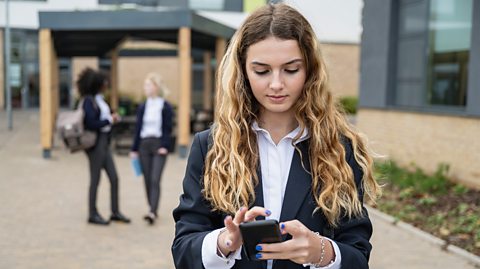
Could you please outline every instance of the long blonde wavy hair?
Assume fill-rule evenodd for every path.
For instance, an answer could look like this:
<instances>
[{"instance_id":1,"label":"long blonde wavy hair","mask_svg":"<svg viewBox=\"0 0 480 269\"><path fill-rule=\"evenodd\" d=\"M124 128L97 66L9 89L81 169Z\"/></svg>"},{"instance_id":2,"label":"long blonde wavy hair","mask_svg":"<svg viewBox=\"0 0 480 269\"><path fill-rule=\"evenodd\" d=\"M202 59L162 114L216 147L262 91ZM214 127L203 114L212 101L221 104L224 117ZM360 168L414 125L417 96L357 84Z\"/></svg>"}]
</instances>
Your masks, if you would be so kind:
<instances>
[{"instance_id":1,"label":"long blonde wavy hair","mask_svg":"<svg viewBox=\"0 0 480 269\"><path fill-rule=\"evenodd\" d=\"M260 8L251 14L233 36L217 73L216 116L211 132L214 141L206 157L203 186L203 194L214 210L233 214L242 206L251 206L255 200L255 187L259 182L257 171L259 163L259 157L256 133L252 128L253 121L258 120L260 105L254 97L247 78L245 69L248 47L271 36L284 40L296 40L301 50L307 72L303 92L294 106L296 120L302 130L294 140L298 139L306 128L309 133L309 151L310 167L306 168L312 177L311 191L317 205L317 210L321 210L331 225L335 227L342 216L346 215L350 217L362 215L362 201L359 199L353 173L345 158L346 151L342 142L346 139L351 141L355 159L363 170L362 186L366 197L374 201L379 193L380 189L372 174L372 161L365 143L358 133L351 127L338 107L328 87L326 68L321 56L318 42L311 26L303 16L293 8L284 4L271 4Z\"/></svg>"}]
</instances>

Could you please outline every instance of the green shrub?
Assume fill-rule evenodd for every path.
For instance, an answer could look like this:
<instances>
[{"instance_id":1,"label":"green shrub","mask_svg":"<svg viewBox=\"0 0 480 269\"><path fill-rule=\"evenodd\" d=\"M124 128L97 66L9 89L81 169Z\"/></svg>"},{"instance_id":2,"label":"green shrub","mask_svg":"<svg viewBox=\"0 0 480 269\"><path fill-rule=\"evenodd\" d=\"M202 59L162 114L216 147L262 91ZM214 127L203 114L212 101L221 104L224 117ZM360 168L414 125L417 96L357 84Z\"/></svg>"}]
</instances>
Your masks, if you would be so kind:
<instances>
[{"instance_id":1,"label":"green shrub","mask_svg":"<svg viewBox=\"0 0 480 269\"><path fill-rule=\"evenodd\" d=\"M348 114L356 114L357 110L358 102L358 97L347 96L345 97L341 97L340 100L340 104L344 111Z\"/></svg>"},{"instance_id":2,"label":"green shrub","mask_svg":"<svg viewBox=\"0 0 480 269\"><path fill-rule=\"evenodd\" d=\"M386 181L394 184L402 189L401 196L405 198L421 194L441 194L446 192L450 183L447 178L447 174L449 169L449 165L443 164L439 165L436 172L431 175L426 174L422 169L414 165L414 171L413 172L400 167L393 161L389 161L381 163L376 163L375 166L381 178Z\"/></svg>"}]
</instances>

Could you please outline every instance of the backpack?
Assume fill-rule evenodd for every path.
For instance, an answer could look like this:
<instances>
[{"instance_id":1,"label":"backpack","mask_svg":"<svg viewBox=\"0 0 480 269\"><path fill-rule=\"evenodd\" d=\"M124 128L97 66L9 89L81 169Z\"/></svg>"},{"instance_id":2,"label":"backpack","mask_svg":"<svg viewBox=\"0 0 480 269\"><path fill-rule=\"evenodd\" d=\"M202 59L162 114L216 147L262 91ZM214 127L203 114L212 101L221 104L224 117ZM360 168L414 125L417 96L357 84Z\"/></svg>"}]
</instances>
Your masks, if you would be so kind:
<instances>
[{"instance_id":1,"label":"backpack","mask_svg":"<svg viewBox=\"0 0 480 269\"><path fill-rule=\"evenodd\" d=\"M72 153L82 150L86 150L94 146L96 142L97 134L95 131L86 130L84 127L84 112L83 108L84 98L82 98L78 104L77 109L72 111L64 111L59 113L57 118L56 129L60 137L64 142L65 145L70 151ZM93 102L95 106L95 102L93 101Z\"/></svg>"}]
</instances>

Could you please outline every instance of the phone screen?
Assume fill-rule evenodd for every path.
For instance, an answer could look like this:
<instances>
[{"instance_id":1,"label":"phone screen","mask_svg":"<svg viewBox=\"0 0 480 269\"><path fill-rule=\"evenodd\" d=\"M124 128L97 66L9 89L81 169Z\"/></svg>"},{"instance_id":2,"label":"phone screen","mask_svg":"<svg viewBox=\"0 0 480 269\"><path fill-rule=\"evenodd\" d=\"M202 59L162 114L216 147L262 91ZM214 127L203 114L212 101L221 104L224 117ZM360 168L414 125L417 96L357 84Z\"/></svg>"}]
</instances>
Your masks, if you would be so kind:
<instances>
[{"instance_id":1,"label":"phone screen","mask_svg":"<svg viewBox=\"0 0 480 269\"><path fill-rule=\"evenodd\" d=\"M257 244L262 243L274 243L281 242L282 238L280 230L278 220L259 220L240 224L240 229L243 241L243 249L247 257L251 260L256 260L256 256L257 252L255 248Z\"/></svg>"}]
</instances>

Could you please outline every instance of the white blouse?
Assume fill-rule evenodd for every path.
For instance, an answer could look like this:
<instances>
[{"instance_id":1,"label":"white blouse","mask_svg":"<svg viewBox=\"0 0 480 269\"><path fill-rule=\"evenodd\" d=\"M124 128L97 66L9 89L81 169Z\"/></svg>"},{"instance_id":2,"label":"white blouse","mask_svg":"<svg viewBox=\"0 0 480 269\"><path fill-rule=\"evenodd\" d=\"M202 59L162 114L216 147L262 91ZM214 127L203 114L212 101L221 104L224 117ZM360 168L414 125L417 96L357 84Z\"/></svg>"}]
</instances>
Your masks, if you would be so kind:
<instances>
[{"instance_id":1,"label":"white blouse","mask_svg":"<svg viewBox=\"0 0 480 269\"><path fill-rule=\"evenodd\" d=\"M264 207L271 211L271 215L265 218L279 220L282 208L285 191L295 148L292 144L293 139L300 131L300 126L281 139L279 143L275 144L268 131L259 127L255 121L252 127L257 133L261 171L264 203ZM236 259L241 259L241 247L236 251L227 257L221 257L217 255L217 241L220 232L223 228L212 231L206 235L202 244L202 261L205 268L214 269L229 269L234 265ZM331 241L334 249L335 257L334 262L322 268L336 269L340 268L341 262L341 254L337 244L333 241L327 238L327 240ZM300 143L308 138L308 131L306 130L294 144ZM267 269L271 269L273 264L273 260L267 260ZM316 268L308 264L304 264L305 267Z\"/></svg>"},{"instance_id":2,"label":"white blouse","mask_svg":"<svg viewBox=\"0 0 480 269\"><path fill-rule=\"evenodd\" d=\"M140 135L141 138L153 137L160 138L162 135L162 112L164 105L165 99L158 97L153 98L148 98L145 105L145 111L143 116L143 120L142 129Z\"/></svg>"},{"instance_id":3,"label":"white blouse","mask_svg":"<svg viewBox=\"0 0 480 269\"><path fill-rule=\"evenodd\" d=\"M106 102L103 95L99 93L95 95L95 101L99 108L100 112L100 120L107 120L111 123L110 124L105 126L100 129L101 132L106 133L110 132L111 130L111 124L113 123L113 119L111 113L109 105Z\"/></svg>"}]
</instances>

